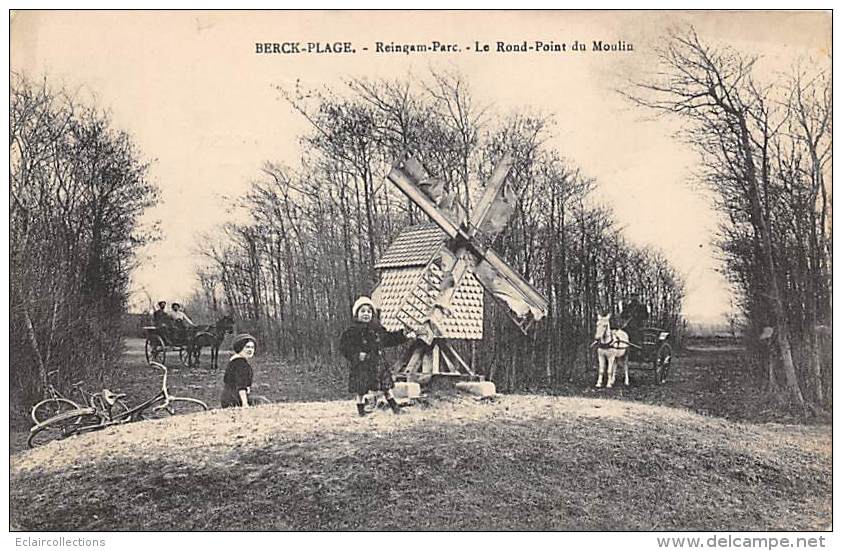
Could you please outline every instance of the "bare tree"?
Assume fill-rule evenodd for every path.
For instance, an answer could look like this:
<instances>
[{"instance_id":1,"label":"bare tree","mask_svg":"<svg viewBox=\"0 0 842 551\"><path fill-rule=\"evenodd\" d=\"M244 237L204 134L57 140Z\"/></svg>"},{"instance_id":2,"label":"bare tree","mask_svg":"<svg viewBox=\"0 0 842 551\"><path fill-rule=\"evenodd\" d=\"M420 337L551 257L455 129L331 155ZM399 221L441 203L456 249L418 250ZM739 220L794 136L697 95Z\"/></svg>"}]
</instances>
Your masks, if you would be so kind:
<instances>
[{"instance_id":1,"label":"bare tree","mask_svg":"<svg viewBox=\"0 0 842 551\"><path fill-rule=\"evenodd\" d=\"M10 258L11 335L16 364L12 377L25 401L34 400L47 385L47 372L59 368L59 385L74 378L106 375L122 350L118 328L127 300L127 288L135 249L155 235L138 224L139 215L157 200L157 189L146 180L147 167L127 134L113 128L107 115L90 106L80 105L64 92L51 90L46 81L34 84L21 74L12 75L10 106Z\"/></svg>"},{"instance_id":2,"label":"bare tree","mask_svg":"<svg viewBox=\"0 0 842 551\"><path fill-rule=\"evenodd\" d=\"M662 69L628 95L637 104L681 117L689 123L682 136L699 151L707 184L718 194L717 206L729 216L719 239L727 258L731 278L745 294L744 304L758 327L774 324L777 345L787 391L794 402L802 409L807 406L799 380L810 375L796 363L793 337L805 334L800 307L802 287L812 304L824 294L825 283L816 281L824 255L820 253L827 203L815 208L823 188L824 165L829 162L829 132L830 110L828 88L805 87L801 77L796 77L788 89L780 84L760 84L755 76L756 57L744 55L730 48L705 44L692 29L683 34L673 34L659 55ZM818 353L814 349L812 375L816 390L814 397L821 402L821 370L817 363ZM806 188L799 174L803 155L810 159ZM805 249L795 244L809 235L809 254L790 254ZM804 206L803 191L808 190L811 204ZM807 325L816 326L816 318Z\"/></svg>"}]
</instances>

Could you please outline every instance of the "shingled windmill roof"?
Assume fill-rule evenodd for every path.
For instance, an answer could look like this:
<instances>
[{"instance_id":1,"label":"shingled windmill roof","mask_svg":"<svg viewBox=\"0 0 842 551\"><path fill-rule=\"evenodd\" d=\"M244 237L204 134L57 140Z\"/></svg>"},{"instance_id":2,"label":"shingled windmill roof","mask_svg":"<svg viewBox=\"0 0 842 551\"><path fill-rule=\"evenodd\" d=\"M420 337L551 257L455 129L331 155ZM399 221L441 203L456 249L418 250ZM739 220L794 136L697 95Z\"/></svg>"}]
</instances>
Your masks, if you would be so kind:
<instances>
[{"instance_id":1,"label":"shingled windmill roof","mask_svg":"<svg viewBox=\"0 0 842 551\"><path fill-rule=\"evenodd\" d=\"M441 273L434 271L425 283L420 283L427 265L446 242L446 234L433 224L423 224L406 228L393 242L375 266L381 270L381 280L375 293L381 313L381 322L387 330L396 330L405 326L414 327L415 323L411 313L416 313L407 303L431 302L438 293ZM482 340L483 324L484 290L469 269L453 296L450 307L452 315L444 319L440 327L443 338Z\"/></svg>"},{"instance_id":2,"label":"shingled windmill roof","mask_svg":"<svg viewBox=\"0 0 842 551\"><path fill-rule=\"evenodd\" d=\"M421 224L409 227L402 231L375 265L377 269L406 267L413 266L425 266L430 258L439 248L446 239L446 235L436 224Z\"/></svg>"}]
</instances>

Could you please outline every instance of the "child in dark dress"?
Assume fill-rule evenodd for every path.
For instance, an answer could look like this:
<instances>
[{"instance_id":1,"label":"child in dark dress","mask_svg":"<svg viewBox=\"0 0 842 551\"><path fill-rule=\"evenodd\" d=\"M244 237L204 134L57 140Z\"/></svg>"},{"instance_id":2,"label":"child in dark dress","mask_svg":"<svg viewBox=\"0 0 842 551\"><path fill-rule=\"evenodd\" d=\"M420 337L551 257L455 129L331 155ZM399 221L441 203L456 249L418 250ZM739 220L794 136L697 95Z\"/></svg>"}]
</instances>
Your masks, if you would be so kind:
<instances>
[{"instance_id":1,"label":"child in dark dress","mask_svg":"<svg viewBox=\"0 0 842 551\"><path fill-rule=\"evenodd\" d=\"M232 346L235 353L230 360L223 379L224 386L221 398L221 404L223 408L240 406L249 407L248 397L253 380L253 372L248 360L254 356L257 341L250 334L241 334L236 337Z\"/></svg>"},{"instance_id":2,"label":"child in dark dress","mask_svg":"<svg viewBox=\"0 0 842 551\"><path fill-rule=\"evenodd\" d=\"M364 406L364 395L371 390L382 390L394 414L400 413L400 409L391 392L394 385L391 371L383 359L381 352L383 348L397 346L413 336L410 332L407 336L401 331L388 332L374 318L375 307L370 298L363 296L356 301L352 309L354 323L342 334L340 342L340 352L350 362L349 385L349 392L355 394L358 414L363 417L366 413Z\"/></svg>"}]
</instances>

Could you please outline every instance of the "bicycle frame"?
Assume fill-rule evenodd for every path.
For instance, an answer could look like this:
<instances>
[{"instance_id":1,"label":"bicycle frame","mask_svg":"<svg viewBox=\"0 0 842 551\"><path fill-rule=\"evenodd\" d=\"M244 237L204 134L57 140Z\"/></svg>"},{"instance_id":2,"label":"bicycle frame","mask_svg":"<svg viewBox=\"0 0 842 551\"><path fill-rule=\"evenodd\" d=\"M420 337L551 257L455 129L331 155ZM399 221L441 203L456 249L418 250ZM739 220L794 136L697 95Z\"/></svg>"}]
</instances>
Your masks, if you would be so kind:
<instances>
[{"instance_id":1,"label":"bicycle frame","mask_svg":"<svg viewBox=\"0 0 842 551\"><path fill-rule=\"evenodd\" d=\"M44 399L48 400L63 399L74 403L81 407L96 407L92 400L97 397L99 393L90 393L83 388L83 382L79 381L71 385L76 392L81 397L81 401L75 400L68 396L63 395L51 381L45 389L49 395ZM52 375L60 373L58 369L49 371L47 375L48 381Z\"/></svg>"},{"instance_id":2,"label":"bicycle frame","mask_svg":"<svg viewBox=\"0 0 842 551\"><path fill-rule=\"evenodd\" d=\"M111 424L118 424L132 420L134 416L154 406L154 410L164 409L168 407L173 397L168 393L167 383L168 371L165 365L153 361L148 364L163 371L161 389L157 395L147 400L136 406L130 408L113 416L103 410L110 409L110 405L106 406L105 398L100 396L100 407L94 406L98 413ZM157 402L161 402L159 405L155 406Z\"/></svg>"},{"instance_id":3,"label":"bicycle frame","mask_svg":"<svg viewBox=\"0 0 842 551\"><path fill-rule=\"evenodd\" d=\"M75 435L135 421L141 416L143 412L151 408L155 411L168 408L174 397L169 394L167 387L167 368L162 364L150 361L149 365L161 369L163 373L161 390L157 395L125 411L112 415L110 411L110 405L106 405L105 399L98 395L100 399L98 403L91 399L94 411L93 415L99 416L100 422L96 424L85 424L72 431Z\"/></svg>"},{"instance_id":4,"label":"bicycle frame","mask_svg":"<svg viewBox=\"0 0 842 551\"><path fill-rule=\"evenodd\" d=\"M67 399L60 393L52 382L51 378L54 374L58 374L60 370L56 369L47 373L47 386L45 389L49 395L44 399L51 399L62 398Z\"/></svg>"},{"instance_id":5,"label":"bicycle frame","mask_svg":"<svg viewBox=\"0 0 842 551\"><path fill-rule=\"evenodd\" d=\"M40 401L62 399L77 403L77 402L63 395L51 381L52 376L59 373L58 368L47 373L47 385L45 388L47 396ZM87 404L86 398L83 403ZM80 387L73 386L78 389Z\"/></svg>"}]
</instances>

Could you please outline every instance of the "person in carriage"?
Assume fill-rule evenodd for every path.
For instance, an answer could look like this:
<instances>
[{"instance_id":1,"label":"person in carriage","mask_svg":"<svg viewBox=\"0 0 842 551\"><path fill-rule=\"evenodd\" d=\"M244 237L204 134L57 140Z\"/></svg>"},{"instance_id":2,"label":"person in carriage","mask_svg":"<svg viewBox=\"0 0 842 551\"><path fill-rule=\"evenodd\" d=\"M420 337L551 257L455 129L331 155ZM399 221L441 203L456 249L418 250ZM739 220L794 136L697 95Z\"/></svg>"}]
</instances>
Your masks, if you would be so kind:
<instances>
[{"instance_id":1,"label":"person in carriage","mask_svg":"<svg viewBox=\"0 0 842 551\"><path fill-rule=\"evenodd\" d=\"M172 313L170 316L173 321L178 340L181 342L188 342L190 334L197 327L182 309L180 303L172 303L171 307Z\"/></svg>"},{"instance_id":2,"label":"person in carriage","mask_svg":"<svg viewBox=\"0 0 842 551\"><path fill-rule=\"evenodd\" d=\"M627 332L630 342L639 345L642 340L642 330L648 319L649 313L647 307L640 302L640 295L637 293L630 293L628 302L623 305L622 311L620 316L621 320L621 328Z\"/></svg>"},{"instance_id":3,"label":"person in carriage","mask_svg":"<svg viewBox=\"0 0 842 551\"><path fill-rule=\"evenodd\" d=\"M170 336L174 321L170 314L166 312L166 301L160 301L157 303L158 309L153 312L153 323L162 339L166 342L170 342Z\"/></svg>"}]
</instances>

